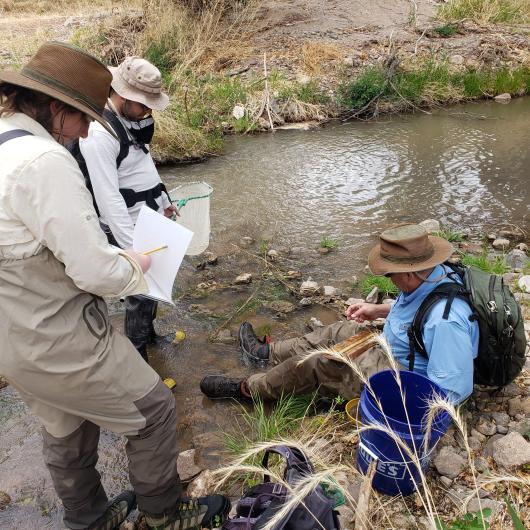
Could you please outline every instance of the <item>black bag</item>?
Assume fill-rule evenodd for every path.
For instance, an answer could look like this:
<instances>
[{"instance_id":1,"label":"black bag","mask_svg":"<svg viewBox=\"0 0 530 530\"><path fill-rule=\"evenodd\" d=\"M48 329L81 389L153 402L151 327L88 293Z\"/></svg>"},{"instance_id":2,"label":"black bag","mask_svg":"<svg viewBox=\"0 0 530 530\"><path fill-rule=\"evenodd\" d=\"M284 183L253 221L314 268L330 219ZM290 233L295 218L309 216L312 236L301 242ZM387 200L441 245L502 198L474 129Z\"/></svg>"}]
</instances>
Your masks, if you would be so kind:
<instances>
[{"instance_id":1,"label":"black bag","mask_svg":"<svg viewBox=\"0 0 530 530\"><path fill-rule=\"evenodd\" d=\"M236 516L224 523L221 530L258 530L263 528L285 504L290 497L290 491L281 484L270 482L270 475L264 474L264 482L249 489L239 501L236 510ZM303 499L303 504L296 505L274 526L274 530L312 530L316 529L333 530L340 530L337 512L333 509L334 501L325 495L322 487L319 485ZM283 456L287 465L284 476L286 482L292 487L296 487L297 483L303 478L314 473L313 466L304 454L295 447L279 445L270 448L265 452L262 465L267 470L270 453L275 453Z\"/></svg>"},{"instance_id":2,"label":"black bag","mask_svg":"<svg viewBox=\"0 0 530 530\"><path fill-rule=\"evenodd\" d=\"M443 315L444 320L448 318L452 302L456 297L465 300L474 311L469 320L477 320L479 327L479 342L478 355L474 362L474 382L483 385L502 387L508 384L520 373L525 362L526 340L521 309L510 290L505 284L502 277L469 267L464 267L447 263L443 265L453 270L448 275L458 275L462 283L456 281L445 283L437 287L427 296L418 309L408 332L410 349L409 362L409 369L413 370L415 353L417 352L425 358L429 358L423 342L422 333L425 318L435 303L444 298L447 300Z\"/></svg>"}]
</instances>

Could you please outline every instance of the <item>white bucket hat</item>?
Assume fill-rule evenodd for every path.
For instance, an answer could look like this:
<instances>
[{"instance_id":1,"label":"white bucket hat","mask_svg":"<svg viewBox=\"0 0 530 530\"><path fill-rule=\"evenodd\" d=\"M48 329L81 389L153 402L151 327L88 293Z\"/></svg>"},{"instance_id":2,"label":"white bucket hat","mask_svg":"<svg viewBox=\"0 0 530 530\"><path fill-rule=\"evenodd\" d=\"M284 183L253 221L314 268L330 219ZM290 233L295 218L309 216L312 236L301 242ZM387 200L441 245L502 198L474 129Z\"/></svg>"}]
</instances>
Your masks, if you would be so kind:
<instances>
[{"instance_id":1,"label":"white bucket hat","mask_svg":"<svg viewBox=\"0 0 530 530\"><path fill-rule=\"evenodd\" d=\"M160 111L164 110L169 105L169 98L166 94L162 92L162 81L160 71L156 67L146 60L139 57L134 56L126 58L118 67L109 67L113 77L111 85L117 94L126 99L143 104L150 109Z\"/></svg>"}]
</instances>

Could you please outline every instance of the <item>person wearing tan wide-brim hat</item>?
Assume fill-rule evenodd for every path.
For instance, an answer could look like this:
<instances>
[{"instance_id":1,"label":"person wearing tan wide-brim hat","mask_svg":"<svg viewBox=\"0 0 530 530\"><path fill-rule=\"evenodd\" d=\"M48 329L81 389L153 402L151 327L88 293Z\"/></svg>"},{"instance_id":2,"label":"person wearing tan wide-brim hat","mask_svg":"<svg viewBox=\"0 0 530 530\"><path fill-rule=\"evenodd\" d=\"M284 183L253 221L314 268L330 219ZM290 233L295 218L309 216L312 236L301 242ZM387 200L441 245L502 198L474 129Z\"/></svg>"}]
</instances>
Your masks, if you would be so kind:
<instances>
[{"instance_id":1,"label":"person wearing tan wide-brim hat","mask_svg":"<svg viewBox=\"0 0 530 530\"><path fill-rule=\"evenodd\" d=\"M147 257L109 245L102 231L80 168L64 145L88 134L89 122L96 119L104 131L109 127L101 115L110 90L111 74L101 62L77 47L53 41L42 46L20 72L0 71L0 371L43 425L43 454L57 493L64 507L64 522L67 529L115 530L135 505L156 520L181 518L180 484L176 468L177 446L176 433L177 423L174 398L159 376L144 362L128 339L110 325L105 298L147 293L144 274L151 262ZM131 480L136 492L124 492L109 502L96 468L100 427L126 436ZM184 515L191 522L208 508L196 501Z\"/></svg>"},{"instance_id":2,"label":"person wearing tan wide-brim hat","mask_svg":"<svg viewBox=\"0 0 530 530\"><path fill-rule=\"evenodd\" d=\"M80 141L79 146L82 153L100 216L101 225L111 243L124 249L132 245L134 227L141 208L145 205L170 218L176 213L176 208L172 203L152 158L149 146L154 135L156 122L152 110L162 111L169 105L169 97L163 91L161 74L157 67L145 59L135 56L128 57L118 66L109 68L112 74L111 90L105 114L114 126L119 140L114 139L97 123L92 124L87 138ZM145 360L149 363L148 346L159 340L153 324L157 311L157 301L144 297L126 297L125 302L125 333Z\"/></svg>"},{"instance_id":3,"label":"person wearing tan wide-brim hat","mask_svg":"<svg viewBox=\"0 0 530 530\"><path fill-rule=\"evenodd\" d=\"M241 351L248 361L261 366L268 363L273 366L268 372L255 374L246 379L237 379L216 375L206 376L201 382L201 389L209 398L231 398L243 400L255 394L264 400L273 400L287 394L318 391L328 397L341 396L347 399L358 397L361 387L361 379L344 364L324 355L308 355L308 353L349 339L361 332L360 323L386 318L383 333L397 362L405 369L409 368L431 379L447 392L450 399L458 404L472 392L473 378L473 360L478 350L478 324L469 320L472 310L465 301L454 299L446 319L443 315L445 300L438 300L426 317L423 337L428 359L417 359L415 365L410 368L409 357L410 352L407 332L420 305L435 287L443 283L457 281L452 270L442 263L452 254L452 244L438 237L430 235L420 225L408 224L393 227L383 231L379 237L379 242L371 251L368 258L369 267L374 274L387 276L401 292L394 304L361 302L350 305L345 313L348 320L321 327L302 337L276 341L266 341L257 337L250 322L241 324L239 335ZM355 362L366 378L390 366L389 359L380 346L373 346L356 357Z\"/></svg>"}]
</instances>

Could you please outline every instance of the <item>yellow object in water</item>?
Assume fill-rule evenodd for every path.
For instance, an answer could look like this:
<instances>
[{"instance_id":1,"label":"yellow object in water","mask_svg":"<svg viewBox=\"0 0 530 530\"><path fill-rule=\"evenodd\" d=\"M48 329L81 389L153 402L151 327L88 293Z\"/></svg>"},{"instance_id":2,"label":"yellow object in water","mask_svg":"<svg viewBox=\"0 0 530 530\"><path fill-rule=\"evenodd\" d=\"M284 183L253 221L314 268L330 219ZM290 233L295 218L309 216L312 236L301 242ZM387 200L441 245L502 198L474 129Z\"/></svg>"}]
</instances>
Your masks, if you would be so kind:
<instances>
[{"instance_id":1,"label":"yellow object in water","mask_svg":"<svg viewBox=\"0 0 530 530\"><path fill-rule=\"evenodd\" d=\"M170 378L166 378L163 382L169 389L173 389L176 385L176 383L174 379Z\"/></svg>"},{"instance_id":2,"label":"yellow object in water","mask_svg":"<svg viewBox=\"0 0 530 530\"><path fill-rule=\"evenodd\" d=\"M175 332L174 342L176 343L181 342L184 340L185 340L186 336L185 332L181 330Z\"/></svg>"}]
</instances>

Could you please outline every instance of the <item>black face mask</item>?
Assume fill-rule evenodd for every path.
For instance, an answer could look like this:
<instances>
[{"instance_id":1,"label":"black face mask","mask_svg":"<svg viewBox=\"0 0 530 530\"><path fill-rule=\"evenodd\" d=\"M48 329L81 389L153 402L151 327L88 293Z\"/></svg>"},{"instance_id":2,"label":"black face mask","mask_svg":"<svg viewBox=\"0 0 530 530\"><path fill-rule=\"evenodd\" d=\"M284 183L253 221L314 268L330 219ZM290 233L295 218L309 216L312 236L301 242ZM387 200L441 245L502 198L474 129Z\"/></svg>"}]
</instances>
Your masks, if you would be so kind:
<instances>
[{"instance_id":1,"label":"black face mask","mask_svg":"<svg viewBox=\"0 0 530 530\"><path fill-rule=\"evenodd\" d=\"M147 117L147 118L137 121L130 120L122 117L122 121L124 125L130 133L134 139L136 143L143 145L150 144L154 134L155 125L154 124L154 120L152 116Z\"/></svg>"}]
</instances>

